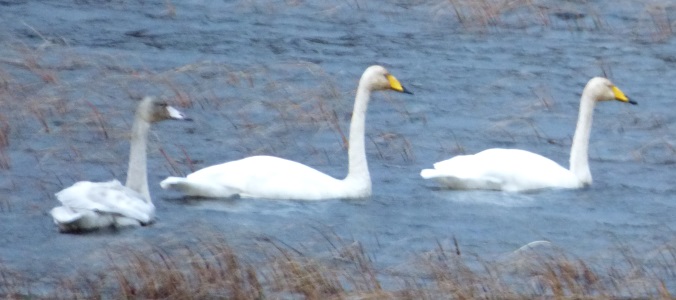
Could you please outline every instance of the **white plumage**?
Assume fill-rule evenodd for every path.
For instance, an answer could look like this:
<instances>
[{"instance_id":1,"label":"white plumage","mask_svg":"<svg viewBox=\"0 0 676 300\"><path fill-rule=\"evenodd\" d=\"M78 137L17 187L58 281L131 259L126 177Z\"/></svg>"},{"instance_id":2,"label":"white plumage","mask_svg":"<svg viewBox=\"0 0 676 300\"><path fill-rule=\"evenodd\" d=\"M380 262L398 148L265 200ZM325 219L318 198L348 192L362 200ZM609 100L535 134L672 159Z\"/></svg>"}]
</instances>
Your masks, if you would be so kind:
<instances>
[{"instance_id":1,"label":"white plumage","mask_svg":"<svg viewBox=\"0 0 676 300\"><path fill-rule=\"evenodd\" d=\"M208 167L197 171L185 177L168 177L159 184L165 189L176 189L188 196L211 197L230 197L237 196L244 197L276 199L316 200L343 198L363 198L371 195L371 182L366 158L364 141L366 112L371 92L377 90L392 90L405 93L409 93L394 76L390 75L386 69L380 66L371 66L365 71L360 79L354 106L350 130L348 156L349 168L347 177L341 181L305 165L293 161L271 156L255 156Z\"/></svg>"},{"instance_id":2,"label":"white plumage","mask_svg":"<svg viewBox=\"0 0 676 300\"><path fill-rule=\"evenodd\" d=\"M297 162L271 156L254 156L242 159L208 167L188 175L186 178L170 177L160 183L165 188L170 187L178 189L187 195L206 197L227 197L238 196L246 198L287 199L299 199L314 200L340 197L338 198L351 198L360 197L370 192L370 184L363 184L361 189L355 187L359 186L359 182L338 180L317 170Z\"/></svg>"},{"instance_id":3,"label":"white plumage","mask_svg":"<svg viewBox=\"0 0 676 300\"><path fill-rule=\"evenodd\" d=\"M62 206L53 208L50 213L61 232L78 232L113 226L146 225L154 221L155 209L148 190L146 168L146 139L151 123L157 122L168 119L186 119L182 113L162 102L157 101L147 96L138 106L132 132L128 174L126 187L116 180L105 182L97 182L81 181L55 194Z\"/></svg>"},{"instance_id":4,"label":"white plumage","mask_svg":"<svg viewBox=\"0 0 676 300\"><path fill-rule=\"evenodd\" d=\"M460 155L447 160L435 163L433 169L423 169L420 174L424 179L434 179L446 188L455 189L475 189L517 191L523 191L547 188L580 188L593 183L588 162L588 147L594 107L598 101L613 100L635 104L637 103L628 99L620 89L614 86L608 79L597 77L591 79L585 87L581 97L578 121L571 150L570 169L566 169L550 159L534 153L518 149L488 149L473 155Z\"/></svg>"}]
</instances>

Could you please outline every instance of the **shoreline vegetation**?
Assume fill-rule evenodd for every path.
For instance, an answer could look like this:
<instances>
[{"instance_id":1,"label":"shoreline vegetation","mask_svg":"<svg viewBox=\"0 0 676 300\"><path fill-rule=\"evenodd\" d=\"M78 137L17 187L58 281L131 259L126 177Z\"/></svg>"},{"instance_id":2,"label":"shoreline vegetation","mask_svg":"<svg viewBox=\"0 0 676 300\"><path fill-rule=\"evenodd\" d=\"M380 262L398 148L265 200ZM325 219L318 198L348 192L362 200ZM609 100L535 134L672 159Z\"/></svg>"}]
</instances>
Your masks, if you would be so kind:
<instances>
[{"instance_id":1,"label":"shoreline vegetation","mask_svg":"<svg viewBox=\"0 0 676 300\"><path fill-rule=\"evenodd\" d=\"M347 241L327 236L326 245L331 248L325 255L317 256L269 238L260 238L258 251L237 251L223 237L216 235L204 235L191 244L179 244L169 247L145 244L102 250L100 254L104 258L101 265L85 270L74 270L71 274L31 278L0 265L0 296L4 299L470 299L636 299L673 299L672 291L676 282L676 243L671 243L639 256L626 248L619 251L620 257L614 258L612 265L575 258L543 241L532 243L500 259L487 261L473 255L464 254L456 239L451 246L439 243L436 249L417 254L401 268L379 268L372 254L357 241Z\"/></svg>"}]
</instances>

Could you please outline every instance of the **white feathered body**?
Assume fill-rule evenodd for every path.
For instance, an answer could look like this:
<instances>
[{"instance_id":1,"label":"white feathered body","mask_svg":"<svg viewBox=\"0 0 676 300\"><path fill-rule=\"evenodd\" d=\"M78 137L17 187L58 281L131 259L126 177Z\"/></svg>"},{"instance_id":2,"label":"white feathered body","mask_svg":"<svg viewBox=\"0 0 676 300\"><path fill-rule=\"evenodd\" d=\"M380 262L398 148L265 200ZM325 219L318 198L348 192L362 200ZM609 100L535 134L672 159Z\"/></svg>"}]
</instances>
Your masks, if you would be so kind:
<instances>
[{"instance_id":1,"label":"white feathered body","mask_svg":"<svg viewBox=\"0 0 676 300\"><path fill-rule=\"evenodd\" d=\"M214 197L233 197L279 199L304 200L318 200L327 199L368 197L371 193L370 177L363 180L339 180L305 165L289 160L271 156L253 156L242 159L208 167L197 171L185 177L169 177L160 183L163 189L174 188L179 190L187 196Z\"/></svg>"},{"instance_id":2,"label":"white feathered body","mask_svg":"<svg viewBox=\"0 0 676 300\"><path fill-rule=\"evenodd\" d=\"M592 178L589 163L588 151L594 107L598 101L616 100L625 103L638 104L631 100L618 88L605 78L595 77L590 80L585 87L581 96L579 113L570 153L570 169L566 169L553 161L540 155L519 149L489 149L473 155L462 155L434 164L434 169L425 169L421 171L421 176L426 179L435 179L450 188L457 189L483 189L513 191L523 191L547 188L579 188L592 184Z\"/></svg>"},{"instance_id":3,"label":"white feathered body","mask_svg":"<svg viewBox=\"0 0 676 300\"><path fill-rule=\"evenodd\" d=\"M61 202L61 206L53 208L50 213L61 232L74 232L85 231L114 226L146 225L154 221L155 209L151 199L147 182L146 149L146 140L151 124L169 119L188 120L181 112L163 102L150 97L146 97L138 104L132 129L127 177L127 182L125 186L116 180L105 182L99 182L81 181L56 193L56 198Z\"/></svg>"},{"instance_id":4,"label":"white feathered body","mask_svg":"<svg viewBox=\"0 0 676 300\"><path fill-rule=\"evenodd\" d=\"M507 149L496 148L483 151L473 155L460 155L434 164L434 169L425 169L421 171L421 176L426 179L434 179L451 189L480 189L514 191L522 191L549 188L579 188L585 185L572 172L548 158L528 151L517 149Z\"/></svg>"},{"instance_id":5,"label":"white feathered body","mask_svg":"<svg viewBox=\"0 0 676 300\"><path fill-rule=\"evenodd\" d=\"M116 180L105 182L97 182L81 181L57 193L56 197L63 205L53 208L50 213L61 231L67 232L76 231L84 231L113 226L115 227L150 224L154 219L155 208L151 201L146 201L141 194L124 186Z\"/></svg>"},{"instance_id":6,"label":"white feathered body","mask_svg":"<svg viewBox=\"0 0 676 300\"><path fill-rule=\"evenodd\" d=\"M348 173L345 179L339 180L300 163L272 156L254 156L205 168L184 177L168 177L159 184L165 189L176 189L189 196L220 198L234 197L298 200L316 200L358 198L365 198L371 195L371 182L365 150L365 119L368 104L372 90L392 90L404 93L409 93L394 76L381 66L370 66L363 74L359 82L355 99L350 128L348 154Z\"/></svg>"}]
</instances>

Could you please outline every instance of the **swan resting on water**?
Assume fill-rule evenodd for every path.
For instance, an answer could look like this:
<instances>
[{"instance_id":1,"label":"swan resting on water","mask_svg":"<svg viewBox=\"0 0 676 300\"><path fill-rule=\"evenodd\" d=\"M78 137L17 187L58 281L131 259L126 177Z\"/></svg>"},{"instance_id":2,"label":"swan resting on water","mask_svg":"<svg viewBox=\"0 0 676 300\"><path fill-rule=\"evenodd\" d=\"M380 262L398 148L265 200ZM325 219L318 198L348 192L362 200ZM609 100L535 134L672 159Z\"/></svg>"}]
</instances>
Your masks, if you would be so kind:
<instances>
[{"instance_id":1,"label":"swan resting on water","mask_svg":"<svg viewBox=\"0 0 676 300\"><path fill-rule=\"evenodd\" d=\"M573 139L570 157L570 169L566 169L550 159L534 153L518 149L504 149L496 148L485 150L473 155L459 155L447 160L435 163L433 169L423 169L420 174L424 179L434 179L447 188L454 189L467 189L500 190L515 192L547 188L581 188L593 183L588 161L588 148L594 107L598 101L615 100L626 103L637 104L629 98L609 80L605 78L595 77L590 80L585 87L581 96L579 114L577 125Z\"/></svg>"},{"instance_id":2,"label":"swan resting on water","mask_svg":"<svg viewBox=\"0 0 676 300\"><path fill-rule=\"evenodd\" d=\"M344 180L336 179L315 169L293 161L271 156L254 156L204 168L184 177L168 177L160 183L162 188L179 190L187 196L225 198L238 196L256 198L302 200L318 200L343 198L363 198L371 195L371 182L366 158L364 141L366 112L371 92L379 90L391 90L411 94L383 66L370 66L365 71L359 81L350 128L348 155L348 175Z\"/></svg>"},{"instance_id":3,"label":"swan resting on water","mask_svg":"<svg viewBox=\"0 0 676 300\"><path fill-rule=\"evenodd\" d=\"M138 225L145 225L153 222L155 209L150 196L147 181L146 148L147 137L151 124L157 122L168 119L189 120L179 111L163 102L147 97L140 102L137 108L131 134L131 141L127 181L125 187L117 180L105 182L97 182L81 181L56 193L56 197L62 205L52 209L50 213L61 232L78 232L113 226L116 227Z\"/></svg>"}]
</instances>

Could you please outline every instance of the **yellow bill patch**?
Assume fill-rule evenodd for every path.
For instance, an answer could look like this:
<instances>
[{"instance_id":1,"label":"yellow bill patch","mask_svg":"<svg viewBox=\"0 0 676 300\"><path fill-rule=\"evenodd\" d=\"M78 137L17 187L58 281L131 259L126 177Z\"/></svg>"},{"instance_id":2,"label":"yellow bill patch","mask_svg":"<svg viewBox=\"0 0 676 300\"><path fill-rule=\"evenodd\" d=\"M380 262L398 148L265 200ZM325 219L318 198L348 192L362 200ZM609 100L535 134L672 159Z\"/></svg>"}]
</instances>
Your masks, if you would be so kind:
<instances>
[{"instance_id":1,"label":"yellow bill patch","mask_svg":"<svg viewBox=\"0 0 676 300\"><path fill-rule=\"evenodd\" d=\"M393 75L387 74L386 76L390 84L390 86L393 90L401 92L405 91L401 84Z\"/></svg>"},{"instance_id":2,"label":"yellow bill patch","mask_svg":"<svg viewBox=\"0 0 676 300\"><path fill-rule=\"evenodd\" d=\"M618 100L624 102L629 102L629 100L625 94L618 88L616 86L612 86L612 90L614 94L616 100Z\"/></svg>"}]
</instances>

